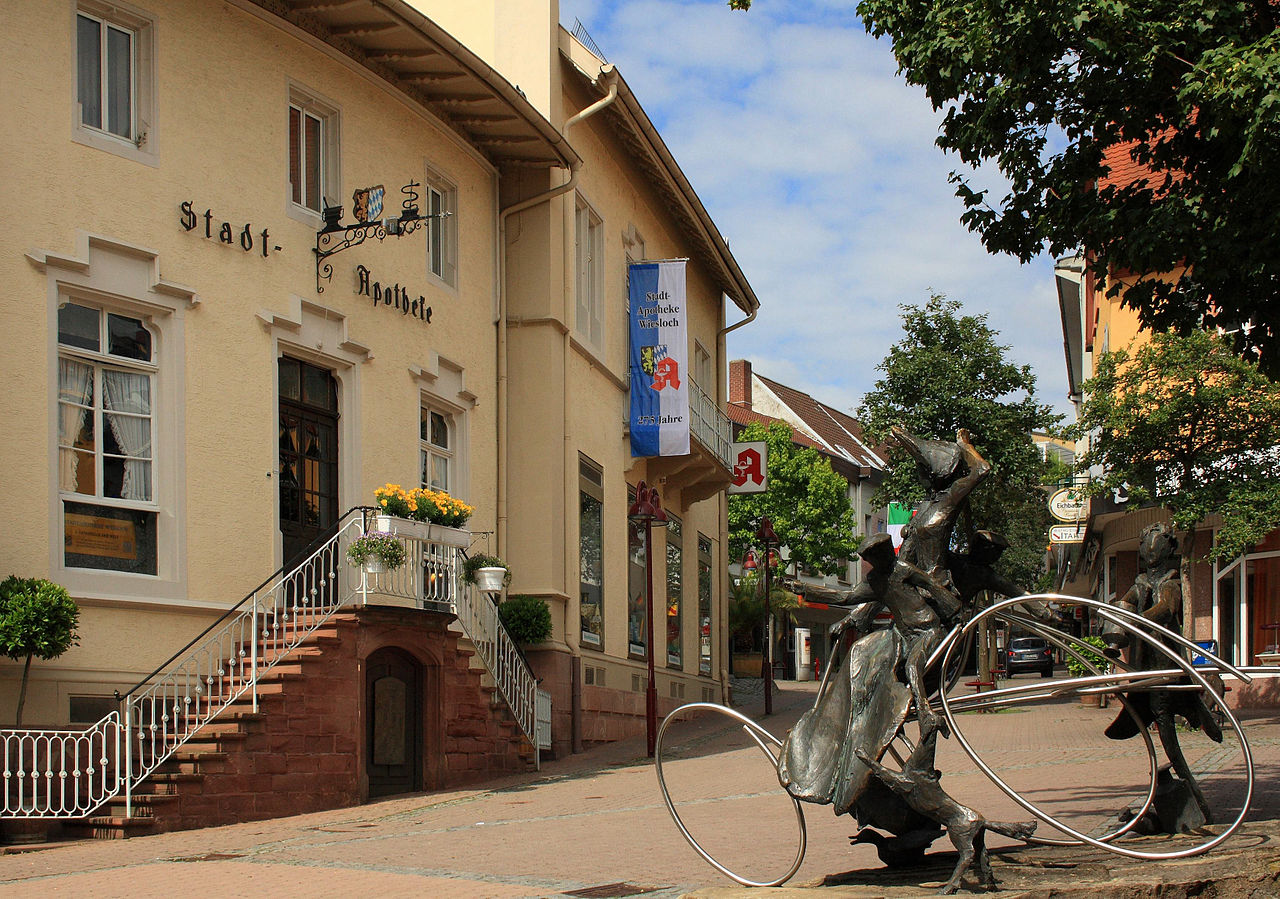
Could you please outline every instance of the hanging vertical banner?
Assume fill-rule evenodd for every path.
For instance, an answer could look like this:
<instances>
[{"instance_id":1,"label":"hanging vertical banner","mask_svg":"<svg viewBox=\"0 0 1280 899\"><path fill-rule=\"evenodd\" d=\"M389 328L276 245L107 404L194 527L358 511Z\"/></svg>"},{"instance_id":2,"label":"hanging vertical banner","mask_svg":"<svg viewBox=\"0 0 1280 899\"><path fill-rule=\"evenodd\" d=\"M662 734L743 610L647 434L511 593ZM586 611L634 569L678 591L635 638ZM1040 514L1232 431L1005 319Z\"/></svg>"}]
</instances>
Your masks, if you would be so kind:
<instances>
[{"instance_id":1,"label":"hanging vertical banner","mask_svg":"<svg viewBox=\"0 0 1280 899\"><path fill-rule=\"evenodd\" d=\"M685 260L633 263L629 268L630 340L630 432L632 457L684 455L690 452L690 419L686 373L687 357Z\"/></svg>"}]
</instances>

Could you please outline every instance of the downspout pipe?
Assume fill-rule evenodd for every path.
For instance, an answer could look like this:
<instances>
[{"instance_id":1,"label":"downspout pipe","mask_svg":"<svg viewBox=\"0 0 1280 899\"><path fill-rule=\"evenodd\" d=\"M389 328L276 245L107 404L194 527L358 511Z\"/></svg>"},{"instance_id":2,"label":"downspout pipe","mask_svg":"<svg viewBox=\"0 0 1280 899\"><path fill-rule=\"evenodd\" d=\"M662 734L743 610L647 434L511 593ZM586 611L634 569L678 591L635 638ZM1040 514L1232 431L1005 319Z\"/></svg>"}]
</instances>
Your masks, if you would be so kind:
<instances>
[{"instance_id":1,"label":"downspout pipe","mask_svg":"<svg viewBox=\"0 0 1280 899\"><path fill-rule=\"evenodd\" d=\"M509 483L507 458L509 442L508 414L509 402L508 377L508 309L506 271L507 249L506 236L508 218L569 192L576 187L582 163L576 155L570 166L567 180L562 184L501 210L498 217L499 302L496 319L497 332L497 408L496 412L498 487L496 518L496 540L500 557L505 557L507 553L509 515L508 508ZM618 98L619 79L613 65L602 65L596 84L608 86L606 96L588 106L567 120L561 132L566 141L572 127L606 108ZM581 674L579 660L575 649L571 667L571 752L582 752L582 717ZM566 348L569 339L566 333Z\"/></svg>"},{"instance_id":2,"label":"downspout pipe","mask_svg":"<svg viewBox=\"0 0 1280 899\"><path fill-rule=\"evenodd\" d=\"M509 441L507 422L508 398L506 243L507 222L510 217L561 195L575 188L582 165L579 159L571 163L566 181L542 193L509 206L499 212L498 223L499 298L496 318L497 332L497 407L496 411L498 486L496 525L496 539L499 557L505 557L507 550L508 524L508 477L506 455ZM609 63L601 68L596 84L608 84L607 95L568 119L562 129L562 135L566 138L571 127L602 110L616 100L618 93L618 80L615 68Z\"/></svg>"}]
</instances>

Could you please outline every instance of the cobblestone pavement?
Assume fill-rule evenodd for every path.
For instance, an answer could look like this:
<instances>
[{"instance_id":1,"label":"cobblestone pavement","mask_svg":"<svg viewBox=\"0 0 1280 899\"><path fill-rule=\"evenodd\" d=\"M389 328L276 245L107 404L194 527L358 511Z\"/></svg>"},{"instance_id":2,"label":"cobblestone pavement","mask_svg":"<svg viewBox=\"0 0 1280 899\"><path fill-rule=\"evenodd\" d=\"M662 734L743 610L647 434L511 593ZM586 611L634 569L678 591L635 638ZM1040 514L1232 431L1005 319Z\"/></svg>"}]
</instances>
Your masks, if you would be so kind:
<instances>
[{"instance_id":1,"label":"cobblestone pavement","mask_svg":"<svg viewBox=\"0 0 1280 899\"><path fill-rule=\"evenodd\" d=\"M545 764L539 772L471 788L405 796L325 813L110 842L78 842L42 851L0 856L0 897L59 895L86 897L258 896L283 891L309 896L545 897L596 889L592 896L623 896L632 888L649 896L732 895L733 884L700 859L681 837L664 806L642 737ZM960 729L981 757L1016 789L1075 827L1100 834L1114 814L1145 791L1148 763L1140 741L1109 743L1101 733L1115 711L1064 700L995 713L962 715ZM668 735L667 779L685 822L723 864L763 881L785 871L797 851L797 818L770 765L740 729L723 717L706 715L674 725ZM916 895L920 890L886 882L872 846L848 844L857 826L849 817L837 819L827 807L805 806L809 851L791 886L816 887L823 896ZM1267 715L1245 721L1258 775L1248 834L1236 835L1221 848L1258 846L1280 833L1280 793L1274 776L1280 756L1280 715ZM1244 763L1233 739L1222 748L1193 733L1184 733L1186 751L1223 820L1235 818ZM1020 820L1030 818L981 774L953 739L942 742L938 756L946 787L959 799L993 818ZM782 683L764 727L780 737L812 702L816 684ZM756 719L762 712L762 695L739 689L740 710ZM918 872L918 879L934 887L947 876L946 864ZM1113 869L1094 867L1096 879L1113 879ZM1051 851L1031 849L1029 858L1052 858ZM943 839L932 850L944 854L952 848Z\"/></svg>"}]
</instances>

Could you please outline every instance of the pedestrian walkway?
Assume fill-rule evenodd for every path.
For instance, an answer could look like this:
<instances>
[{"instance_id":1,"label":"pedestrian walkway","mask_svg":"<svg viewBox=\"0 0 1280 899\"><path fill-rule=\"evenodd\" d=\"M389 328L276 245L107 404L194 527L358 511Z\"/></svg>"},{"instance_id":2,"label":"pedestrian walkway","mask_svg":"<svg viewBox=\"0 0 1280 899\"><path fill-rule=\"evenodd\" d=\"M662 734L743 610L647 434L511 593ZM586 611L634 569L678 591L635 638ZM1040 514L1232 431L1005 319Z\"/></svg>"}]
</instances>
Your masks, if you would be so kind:
<instances>
[{"instance_id":1,"label":"pedestrian walkway","mask_svg":"<svg viewBox=\"0 0 1280 899\"><path fill-rule=\"evenodd\" d=\"M259 896L286 891L305 896L478 897L735 895L733 883L704 863L683 840L665 809L643 736L542 765L542 771L473 788L410 795L318 814L110 842L82 842L38 852L0 856L0 897L60 895L83 897ZM1015 786L1081 826L1097 828L1141 791L1147 777L1141 742L1109 743L1100 735L1114 712L1064 700L1024 709L961 716L961 731L983 758ZM684 818L713 852L736 870L764 880L787 868L796 851L796 817L769 764L741 729L722 718L703 716L673 726L666 775ZM829 896L924 895L915 885L888 884L872 846L848 844L857 824L823 806L805 806L809 851L791 886ZM1267 716L1246 723L1258 770L1252 835L1232 838L1238 849L1249 840L1259 853L1280 814L1274 771L1280 759L1280 717ZM947 787L960 799L994 818L1029 818L978 771L952 738L941 745L938 759ZM1216 807L1226 808L1240 777L1239 753L1229 744L1224 751L1188 732L1184 741ZM781 683L765 728L780 737L813 701L815 683ZM949 845L942 839L932 849L944 855L943 867L916 873L927 884L945 880ZM1074 863L1033 848L1022 855L1052 865ZM763 711L758 692L742 709L753 718ZM1002 856L996 860L997 876L1010 870Z\"/></svg>"}]
</instances>

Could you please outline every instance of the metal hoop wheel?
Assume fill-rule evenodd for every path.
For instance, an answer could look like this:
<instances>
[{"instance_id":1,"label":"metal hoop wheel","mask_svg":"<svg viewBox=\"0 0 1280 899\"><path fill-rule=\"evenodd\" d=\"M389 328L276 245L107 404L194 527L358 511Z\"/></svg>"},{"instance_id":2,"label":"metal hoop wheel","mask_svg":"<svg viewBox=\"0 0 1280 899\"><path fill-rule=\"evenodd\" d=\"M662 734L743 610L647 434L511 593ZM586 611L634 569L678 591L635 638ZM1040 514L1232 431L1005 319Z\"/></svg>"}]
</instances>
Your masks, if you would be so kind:
<instances>
[{"instance_id":1,"label":"metal hoop wheel","mask_svg":"<svg viewBox=\"0 0 1280 899\"><path fill-rule=\"evenodd\" d=\"M807 845L806 825L800 801L788 794L794 806L799 833L799 843L795 858L789 869L779 877L765 881L755 881L736 873L723 865L702 847L686 827L676 809L665 781L663 769L663 753L664 739L668 726L682 713L698 710L721 714L736 721L769 760L776 776L778 757L770 747L781 748L782 742L755 722L735 710L718 704L698 702L687 704L676 709L664 719L657 733L655 748L655 768L665 804L676 825L686 840L701 857L721 873L740 884L751 887L780 887L797 872L803 861Z\"/></svg>"},{"instance_id":2,"label":"metal hoop wheel","mask_svg":"<svg viewBox=\"0 0 1280 899\"><path fill-rule=\"evenodd\" d=\"M1131 858L1146 860L1170 860L1201 854L1222 843L1241 825L1250 808L1254 783L1253 758L1246 735L1224 700L1211 689L1201 672L1187 662L1177 650L1203 653L1215 665L1247 682L1248 675L1168 629L1128 611L1095 600L1052 594L1039 594L1001 601L986 609L952 634L939 649L945 667L961 633L975 626L983 618L996 615L1028 601L1045 599L1088 607L1161 654L1171 663L1170 669L1095 675L1048 682L1033 690L1014 688L986 694L975 706L1005 704L1069 692L1110 692L1123 700L1119 693L1127 687L1170 688L1175 677L1186 680L1218 706L1238 740L1245 767L1244 799L1238 815L1228 826L1210 839L1181 850L1158 852L1136 850L1110 842L1128 830L1141 814L1137 815L1131 824L1098 839L1073 829L1025 799L1008 785L978 755L958 727L948 697L941 696L942 709L952 733L964 751L998 788L1025 810L1073 838L1068 841L1036 840L1044 843L1058 845L1085 844ZM1149 807L1154 795L1155 773L1153 764L1150 787L1142 811ZM1148 733L1142 730L1150 760L1154 763L1156 755ZM1023 617L1018 623L1045 632ZM1077 652L1068 650L1074 657L1089 665Z\"/></svg>"}]
</instances>

